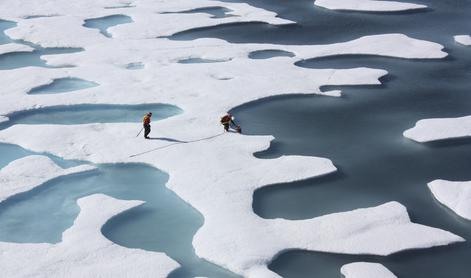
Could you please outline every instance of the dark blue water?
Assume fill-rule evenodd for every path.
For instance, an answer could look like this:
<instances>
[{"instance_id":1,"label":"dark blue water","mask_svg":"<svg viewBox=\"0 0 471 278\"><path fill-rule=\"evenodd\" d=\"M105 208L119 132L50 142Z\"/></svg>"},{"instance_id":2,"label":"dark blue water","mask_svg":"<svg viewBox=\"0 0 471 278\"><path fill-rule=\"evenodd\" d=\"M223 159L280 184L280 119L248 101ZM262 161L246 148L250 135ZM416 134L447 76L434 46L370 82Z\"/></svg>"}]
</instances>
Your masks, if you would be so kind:
<instances>
[{"instance_id":1,"label":"dark blue water","mask_svg":"<svg viewBox=\"0 0 471 278\"><path fill-rule=\"evenodd\" d=\"M429 9L416 12L383 13L337 12L311 6L313 1L247 0L251 4L277 12L281 17L295 20L297 24L276 26L260 23L234 24L186 31L172 37L176 40L188 40L205 37L221 38L233 42L300 44L325 44L345 41L363 36L387 33L401 33L417 38L442 43L450 55L447 59L430 61L393 59L351 55L299 61L297 66L312 68L347 68L364 66L387 69L391 73L381 80L386 84L378 86L341 87L345 94L342 98L307 96L271 98L237 108L233 111L244 127L244 132L251 134L273 134L277 138L268 151L257 154L261 158L292 154L322 156L330 158L340 170L336 173L320 178L263 188L255 192L253 206L256 213L265 218L305 219L329 213L376 205L393 200L399 201L407 207L413 221L451 231L467 239L471 239L471 224L436 202L425 184L434 179L471 180L471 140L465 139L423 144L416 143L403 137L402 132L414 125L417 120L430 117L455 117L471 114L470 76L471 72L471 48L460 46L453 41L453 35L470 33L471 0L434 0L413 2L428 5ZM471 246L468 242L446 247L404 252L388 257L338 255L304 251L287 251L273 261L269 267L284 277L339 277L339 269L343 264L361 260L382 262L400 277L470 277ZM328 90L338 88L329 86L321 89Z\"/></svg>"},{"instance_id":2,"label":"dark blue water","mask_svg":"<svg viewBox=\"0 0 471 278\"><path fill-rule=\"evenodd\" d=\"M39 86L34 88L27 93L30 94L52 94L68 92L80 90L95 87L100 85L94 82L85 80L78 78L72 78L64 78L56 79L50 84Z\"/></svg>"},{"instance_id":3,"label":"dark blue water","mask_svg":"<svg viewBox=\"0 0 471 278\"><path fill-rule=\"evenodd\" d=\"M270 149L256 155L262 158L291 154L322 156L330 158L338 168L338 172L327 176L289 184L282 184L263 188L255 192L253 206L255 212L265 218L305 219L330 213L377 205L392 200L399 201L407 207L413 221L450 231L471 240L471 222L460 218L437 202L427 188L426 183L438 178L454 180L471 180L471 139L466 139L420 144L403 137L402 132L411 127L421 118L462 116L471 114L471 49L455 44L451 35L469 32L471 25L469 21L471 1L429 1L432 11L412 15L408 14L381 15L356 13L336 13L323 10L313 12L327 21L308 20L301 14L302 24L278 28L262 41L279 42L288 38L284 28L296 29L300 38L289 41L305 42L300 35L308 30L312 32L311 38L324 42L348 38L347 30L328 36L321 29L335 30L336 25L349 26L348 31L355 35L398 31L417 37L439 42L445 45L450 57L442 60L409 60L367 56L347 55L298 61L297 66L311 68L349 68L363 66L387 69L390 73L383 81L383 86L326 86L322 90L343 89L345 95L341 98L314 96L278 97L260 101L237 108L234 112L248 134L273 134L276 138ZM315 273L314 277L339 277L339 269L343 264L362 260L382 263L400 277L470 277L471 243L462 243L451 246L415 251L409 251L386 257L341 255L302 251L287 251L273 261L269 267L284 277L302 277ZM261 39L251 33L238 40L255 41ZM229 26L227 38L240 26ZM267 26L260 25L247 28L254 31ZM211 30L199 30L200 35ZM330 16L341 21L328 20Z\"/></svg>"},{"instance_id":4,"label":"dark blue water","mask_svg":"<svg viewBox=\"0 0 471 278\"><path fill-rule=\"evenodd\" d=\"M259 51L254 51L249 53L248 57L252 59L269 59L275 57L292 57L296 56L292 53L287 51L279 50L257 50Z\"/></svg>"},{"instance_id":5,"label":"dark blue water","mask_svg":"<svg viewBox=\"0 0 471 278\"><path fill-rule=\"evenodd\" d=\"M107 31L110 27L114 26L133 22L131 17L125 15L121 15L117 14L119 15L113 15L104 17L89 19L85 20L84 26L88 28L92 28L97 29L106 37L110 38L113 36Z\"/></svg>"}]
</instances>

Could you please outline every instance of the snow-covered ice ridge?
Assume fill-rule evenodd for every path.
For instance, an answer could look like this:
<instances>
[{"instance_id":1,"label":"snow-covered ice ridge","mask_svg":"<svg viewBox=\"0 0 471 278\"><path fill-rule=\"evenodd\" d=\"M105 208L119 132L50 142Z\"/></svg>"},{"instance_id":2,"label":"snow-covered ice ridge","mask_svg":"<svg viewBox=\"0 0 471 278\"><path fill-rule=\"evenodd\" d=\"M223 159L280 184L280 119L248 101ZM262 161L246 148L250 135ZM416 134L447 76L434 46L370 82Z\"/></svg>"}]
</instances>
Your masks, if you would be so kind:
<instances>
[{"instance_id":1,"label":"snow-covered ice ridge","mask_svg":"<svg viewBox=\"0 0 471 278\"><path fill-rule=\"evenodd\" d=\"M16 194L28 191L52 179L62 176L86 172L96 169L95 167L88 165L82 165L71 168L64 169L56 165L52 160L45 156L37 155L31 155L14 161L9 164L0 170L0 202Z\"/></svg>"},{"instance_id":2,"label":"snow-covered ice ridge","mask_svg":"<svg viewBox=\"0 0 471 278\"><path fill-rule=\"evenodd\" d=\"M452 210L457 214L466 219L471 220L471 181L467 181L463 182L459 181L435 180L427 184L434 196L438 201Z\"/></svg>"},{"instance_id":3,"label":"snow-covered ice ridge","mask_svg":"<svg viewBox=\"0 0 471 278\"><path fill-rule=\"evenodd\" d=\"M414 10L418 10L428 8L424 5L403 2L380 0L341 0L343 1L335 0L315 0L315 5L329 9L334 10L344 10L359 11L382 12L393 12Z\"/></svg>"},{"instance_id":4,"label":"snow-covered ice ridge","mask_svg":"<svg viewBox=\"0 0 471 278\"><path fill-rule=\"evenodd\" d=\"M459 138L463 138L471 136L471 116L463 116L465 117L451 118L435 118L419 120L413 128L404 131L403 135L408 138L418 142L427 142L439 140Z\"/></svg>"},{"instance_id":5,"label":"snow-covered ice ridge","mask_svg":"<svg viewBox=\"0 0 471 278\"><path fill-rule=\"evenodd\" d=\"M134 22L108 28L112 38L106 38L97 30L83 27L84 20L116 14L115 10L105 8L122 5L116 0L69 2L54 0L34 2L24 0L0 4L0 18L16 21L18 26L6 32L14 38L27 40L45 47L82 47L86 51L70 54L42 56L51 66L72 65L76 67L46 69L30 67L1 72L1 84L7 84L0 103L0 115L6 116L17 111L49 106L98 103L115 104L167 103L184 109L182 114L154 123L153 130L160 136L176 139L190 143L175 144L157 140L144 141L135 137L137 125L127 123L70 125L16 125L0 132L0 141L13 143L38 152L47 152L69 159L87 160L96 163L137 162L147 163L167 172L170 177L167 186L204 215L204 225L195 236L193 242L197 255L247 277L278 277L265 266L279 253L292 248L353 254L369 254L386 255L403 250L449 244L463 239L446 231L411 223L406 208L397 202L304 220L262 219L252 211L252 194L258 188L271 184L289 182L332 173L337 170L329 159L301 156L284 156L274 159L256 159L252 153L269 148L272 136L246 136L235 134L222 134L218 121L220 115L236 106L265 97L284 94L314 93L321 94L319 87L325 85L381 84L378 79L388 73L381 69L360 68L346 69L306 69L293 65L300 59L347 54L366 54L405 58L442 58L447 55L440 44L414 39L397 33L364 37L352 41L326 45L303 46L260 44L233 44L217 39L202 39L191 41L173 41L159 37L188 29L231 22L260 21L275 24L290 23L270 12L247 5L213 1L134 1L129 8L119 9L119 14L130 16ZM144 277L158 265L161 272L154 272L154 276L162 277L178 265L162 254L119 247L104 239L99 228L108 218L139 203L118 201L105 196L95 195L79 200L82 211L74 226L65 232L61 244L19 244L1 243L2 249L15 263L5 267L14 276L23 274L12 270L32 271L45 268L48 276L60 276L66 271L85 275L87 258L84 254L99 252L99 257L114 260L112 264L130 268L125 273L119 267L112 275L131 273ZM97 82L100 86L68 94L28 95L30 89L63 77L74 77ZM216 5L230 9L238 16L216 19L203 14L165 14ZM280 57L263 60L248 59L249 52L265 49L278 49L292 52L296 57ZM182 64L177 61L189 58L220 59L227 62L205 64ZM126 64L144 62L144 69L133 71L126 70ZM85 235L93 239L92 245L75 244ZM90 214L90 210L104 211L99 217ZM27 16L56 15L49 17L27 18ZM134 256L123 262L122 254ZM37 261L30 258L47 252ZM109 271L104 261L102 271ZM91 271L101 271L96 264ZM338 90L327 94L339 95Z\"/></svg>"},{"instance_id":6,"label":"snow-covered ice ridge","mask_svg":"<svg viewBox=\"0 0 471 278\"><path fill-rule=\"evenodd\" d=\"M394 274L381 264L377 263L359 262L351 263L345 265L341 267L341 273L347 278L398 278Z\"/></svg>"},{"instance_id":7,"label":"snow-covered ice ridge","mask_svg":"<svg viewBox=\"0 0 471 278\"><path fill-rule=\"evenodd\" d=\"M455 41L463 45L467 46L471 46L471 36L469 35L456 35L458 36L454 36Z\"/></svg>"},{"instance_id":8,"label":"snow-covered ice ridge","mask_svg":"<svg viewBox=\"0 0 471 278\"><path fill-rule=\"evenodd\" d=\"M139 249L131 249L122 247L106 239L101 233L101 228L109 218L143 203L139 201L128 201L118 200L102 194L95 194L77 200L80 208L80 213L74 222L73 226L63 233L61 242L56 244L43 243L39 244L24 244L0 242L0 266L3 277L117 277L165 277L179 265L162 253L150 252Z\"/></svg>"}]
</instances>

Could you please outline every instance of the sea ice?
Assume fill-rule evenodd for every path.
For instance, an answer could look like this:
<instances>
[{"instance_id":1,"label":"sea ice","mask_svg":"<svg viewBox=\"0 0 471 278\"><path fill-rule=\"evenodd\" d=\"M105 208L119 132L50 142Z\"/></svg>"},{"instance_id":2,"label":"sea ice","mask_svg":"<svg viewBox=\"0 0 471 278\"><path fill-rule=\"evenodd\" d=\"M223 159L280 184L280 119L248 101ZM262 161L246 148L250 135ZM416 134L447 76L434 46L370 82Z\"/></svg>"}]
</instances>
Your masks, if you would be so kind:
<instances>
[{"instance_id":1,"label":"sea ice","mask_svg":"<svg viewBox=\"0 0 471 278\"><path fill-rule=\"evenodd\" d=\"M110 241L103 236L100 230L107 220L120 213L142 204L142 201L128 201L118 200L102 194L95 194L78 200L80 212L72 227L64 231L61 242L56 244L10 243L0 242L0 267L2 271L2 276L9 277L42 277L46 278L53 277L165 277L180 265L164 254L160 253L122 247Z\"/></svg>"},{"instance_id":2,"label":"sea ice","mask_svg":"<svg viewBox=\"0 0 471 278\"><path fill-rule=\"evenodd\" d=\"M463 45L467 46L471 46L471 36L467 35L456 35L458 36L454 36L455 41Z\"/></svg>"},{"instance_id":3,"label":"sea ice","mask_svg":"<svg viewBox=\"0 0 471 278\"><path fill-rule=\"evenodd\" d=\"M341 266L341 273L347 278L398 278L394 274L385 267L379 263L359 262L354 262L356 263L351 263Z\"/></svg>"},{"instance_id":4,"label":"sea ice","mask_svg":"<svg viewBox=\"0 0 471 278\"><path fill-rule=\"evenodd\" d=\"M26 40L45 47L82 47L84 52L41 56L50 65L75 65L70 68L50 68L26 67L1 72L0 83L9 85L2 95L0 114L4 116L27 109L82 104L130 104L163 103L175 105L183 109L184 113L152 123L154 141L135 137L141 125L129 123L104 123L73 125L16 125L0 131L0 141L13 143L38 152L46 151L65 158L86 160L97 163L139 162L148 164L167 172L170 178L167 186L205 216L204 224L194 237L193 244L199 256L248 277L279 277L267 268L267 264L279 253L292 248L341 253L386 255L404 250L450 244L464 239L445 231L412 223L404 206L394 202L375 207L327 215L308 220L262 219L252 211L252 197L255 189L272 184L290 182L328 174L337 170L332 162L326 158L299 156L284 156L274 159L257 159L253 153L268 149L272 136L247 136L223 132L218 120L223 113L244 103L276 95L322 93L319 88L324 85L355 85L380 84L379 78L387 74L386 70L366 68L338 69L306 69L295 65L296 60L347 54L364 54L413 59L440 58L447 56L440 44L416 39L400 34L388 34L368 36L345 42L322 45L233 44L219 39L201 39L189 41L174 41L160 37L195 28L213 26L226 23L259 21L274 24L292 23L271 12L245 4L215 1L171 0L138 0L119 13L132 18L133 22L107 29L114 38L105 38L96 30L83 27L84 20L117 14L110 7L120 6L120 2L113 0L86 0L76 3L53 0L39 2L19 1L0 2L0 18L16 21L18 25L5 32L14 38ZM71 273L80 277L90 273L112 276L164 276L177 265L163 254L119 247L103 238L99 230L107 219L140 203L119 201L100 195L80 199L81 212L73 227L65 232L61 244L22 244L0 243L0 266L7 276L33 275L40 267L45 276L62 276ZM101 86L70 94L27 95L32 88L67 76L93 81ZM213 18L207 14L166 14L217 5L232 10L233 17ZM277 49L294 53L295 57L279 57L255 60L248 57L252 51ZM179 60L193 57L211 60L228 60L223 63L207 63L179 64ZM137 61L145 62L145 68L137 71L126 70L123 66ZM62 16L27 19L23 17L53 13Z\"/></svg>"},{"instance_id":5,"label":"sea ice","mask_svg":"<svg viewBox=\"0 0 471 278\"><path fill-rule=\"evenodd\" d=\"M453 181L439 180L435 180L427 184L434 196L438 201L452 210L457 214L466 219L471 220L471 181Z\"/></svg>"},{"instance_id":6,"label":"sea ice","mask_svg":"<svg viewBox=\"0 0 471 278\"><path fill-rule=\"evenodd\" d=\"M346 10L361 11L384 12L390 12L405 11L423 9L428 7L424 5L402 2L380 0L382 1L374 0L344 0L340 1L336 0L315 0L315 5L323 7L328 9L335 10Z\"/></svg>"},{"instance_id":7,"label":"sea ice","mask_svg":"<svg viewBox=\"0 0 471 278\"><path fill-rule=\"evenodd\" d=\"M72 168L64 169L56 165L52 160L45 156L36 155L32 155L14 161L9 164L0 170L0 202L1 202L9 197L19 193L28 191L52 179L62 176L86 172L95 169L95 167L87 165L82 165Z\"/></svg>"},{"instance_id":8,"label":"sea ice","mask_svg":"<svg viewBox=\"0 0 471 278\"><path fill-rule=\"evenodd\" d=\"M418 142L426 142L438 140L457 138L462 138L471 136L471 116L463 116L465 117L451 118L441 118L425 119L418 121L414 127L405 131L404 131L403 135L408 138L409 138Z\"/></svg>"}]
</instances>

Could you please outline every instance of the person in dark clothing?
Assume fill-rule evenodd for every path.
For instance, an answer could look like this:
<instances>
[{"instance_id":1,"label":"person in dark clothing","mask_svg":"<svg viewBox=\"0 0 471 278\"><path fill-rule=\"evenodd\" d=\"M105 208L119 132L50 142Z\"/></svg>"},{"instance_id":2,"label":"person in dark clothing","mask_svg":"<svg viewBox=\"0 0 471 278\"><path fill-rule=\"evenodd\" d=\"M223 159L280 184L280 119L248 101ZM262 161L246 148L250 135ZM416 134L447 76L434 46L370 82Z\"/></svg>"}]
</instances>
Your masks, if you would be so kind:
<instances>
[{"instance_id":1,"label":"person in dark clothing","mask_svg":"<svg viewBox=\"0 0 471 278\"><path fill-rule=\"evenodd\" d=\"M143 119L144 134L144 138L146 139L150 139L149 138L148 136L151 131L151 127L150 122L151 122L152 112L150 112L146 114Z\"/></svg>"},{"instance_id":2,"label":"person in dark clothing","mask_svg":"<svg viewBox=\"0 0 471 278\"><path fill-rule=\"evenodd\" d=\"M228 132L231 126L231 123L236 131L236 132L241 133L241 129L239 125L237 125L234 121L234 117L229 113L228 113L222 117L220 121L223 126L225 131Z\"/></svg>"}]
</instances>

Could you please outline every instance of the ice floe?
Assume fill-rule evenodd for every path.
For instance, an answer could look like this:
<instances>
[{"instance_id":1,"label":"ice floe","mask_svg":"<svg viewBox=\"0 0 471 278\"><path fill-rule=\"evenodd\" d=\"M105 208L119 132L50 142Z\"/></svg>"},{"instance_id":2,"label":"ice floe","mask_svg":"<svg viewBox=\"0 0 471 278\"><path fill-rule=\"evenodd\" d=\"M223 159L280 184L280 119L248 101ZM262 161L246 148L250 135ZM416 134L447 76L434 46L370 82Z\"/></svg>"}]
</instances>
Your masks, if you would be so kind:
<instances>
[{"instance_id":1,"label":"ice floe","mask_svg":"<svg viewBox=\"0 0 471 278\"><path fill-rule=\"evenodd\" d=\"M427 184L434 196L438 201L452 210L457 214L466 219L471 220L471 181L453 181L439 180L435 180Z\"/></svg>"},{"instance_id":2,"label":"ice floe","mask_svg":"<svg viewBox=\"0 0 471 278\"><path fill-rule=\"evenodd\" d=\"M412 223L404 206L394 202L375 207L328 215L306 220L262 219L252 211L252 197L254 190L267 185L295 181L328 174L337 170L332 162L325 158L300 156L284 156L274 159L258 159L252 154L268 148L273 136L247 136L223 132L218 120L221 114L244 103L276 95L297 94L322 94L319 88L324 85L355 85L380 84L379 78L387 74L386 70L367 68L337 69L306 69L295 65L296 60L347 54L363 54L412 59L444 58L447 54L440 44L416 39L400 34L386 34L363 37L350 41L325 45L234 44L218 39L201 39L190 41L174 41L161 37L185 30L228 23L257 21L272 24L292 23L271 12L245 4L215 1L165 0L157 2L149 0L136 0L118 13L131 17L134 22L107 28L112 38L105 38L98 30L83 27L85 20L115 15L117 11L108 7L120 7L123 3L112 0L88 0L77 3L50 0L43 3L27 1L0 2L0 17L16 21L17 26L6 31L11 38L30 41L43 47L82 47L84 52L41 56L51 66L74 64L74 68L49 68L27 67L1 72L0 83L9 85L0 102L0 115L4 116L27 109L82 104L130 104L163 103L175 105L185 110L182 114L153 123L153 141L135 137L141 125L129 123L106 123L71 125L16 125L0 131L0 141L13 143L38 152L48 152L65 158L86 160L97 163L137 162L149 164L168 173L170 177L167 186L204 215L205 222L194 238L193 244L199 256L247 277L278 277L266 267L273 257L287 249L295 248L338 253L387 255L404 250L450 244L464 239L445 231ZM140 203L119 201L100 195L94 195L80 200L81 212L73 227L64 233L63 241L57 245L0 243L1 255L0 265L6 274L22 276L13 269L18 268L27 275L40 268L48 276L72 273L82 276L92 272L97 275L164 276L177 265L162 254L122 248L104 239L99 230L106 219ZM68 76L95 82L101 86L77 91L73 94L27 95L31 89ZM231 17L214 18L204 13L181 14L173 13L212 6L220 6L231 10ZM279 57L255 60L249 58L250 52L275 49L293 53L295 57ZM208 60L222 60L226 62L181 64L177 61L195 57ZM130 72L124 66L137 61L145 62L145 68ZM56 17L25 18L23 17L56 13ZM27 261L31 265L26 268L21 264ZM338 90L327 93L339 95Z\"/></svg>"},{"instance_id":3,"label":"ice floe","mask_svg":"<svg viewBox=\"0 0 471 278\"><path fill-rule=\"evenodd\" d=\"M10 43L6 44L0 44L0 55L1 55L9 53L27 52L31 52L35 49L31 47L26 45L14 43Z\"/></svg>"},{"instance_id":4,"label":"ice floe","mask_svg":"<svg viewBox=\"0 0 471 278\"><path fill-rule=\"evenodd\" d=\"M354 262L356 263L351 263L341 266L341 273L347 278L398 278L394 274L385 267L379 263L359 262Z\"/></svg>"},{"instance_id":5,"label":"ice floe","mask_svg":"<svg viewBox=\"0 0 471 278\"><path fill-rule=\"evenodd\" d=\"M451 118L439 118L425 119L418 121L414 127L405 131L404 131L403 135L408 138L409 138L418 142L426 142L438 140L457 138L462 138L471 136L471 116L463 116L465 117Z\"/></svg>"},{"instance_id":6,"label":"ice floe","mask_svg":"<svg viewBox=\"0 0 471 278\"><path fill-rule=\"evenodd\" d=\"M422 9L427 8L427 6L418 4L402 2L381 0L344 0L340 1L336 0L315 0L315 5L323 7L328 9L335 10L344 10L361 11L384 12L390 12L405 11Z\"/></svg>"},{"instance_id":7,"label":"ice floe","mask_svg":"<svg viewBox=\"0 0 471 278\"><path fill-rule=\"evenodd\" d=\"M2 72L0 80L3 84L11 84L9 90L4 92L3 100L0 104L0 115L35 107L92 103L105 103L128 104L148 103L158 98L161 103L174 103L186 110L198 105L205 114L198 117L208 119L213 118L235 106L251 101L277 94L321 93L319 87L326 85L351 85L380 84L378 79L387 74L386 70L366 68L340 69L305 69L295 65L296 60L327 56L350 54L376 55L403 58L442 58L447 55L440 44L415 39L399 34L387 34L362 37L351 41L334 44L306 46L261 44L231 44L225 41L216 39L201 39L189 42L160 39L143 42L133 40L116 42L113 40L88 46L86 51L67 54L41 56L49 65L58 66L67 64L77 66L72 68L44 70L32 67ZM75 92L73 95L36 96L26 95L32 88L53 82L51 80L72 77L95 82L101 86ZM282 57L255 60L248 57L250 52L267 49L278 49L294 53L296 57ZM179 64L179 60L191 58L196 57L209 60L228 60L223 63L199 64ZM137 61L146 61L145 69L131 73L122 66ZM228 82L223 82L213 76L227 76L234 77ZM194 103L198 97L203 97L207 100ZM109 49L113 49L113 55L109 55ZM66 45L73 44L67 40ZM26 75L32 78L21 78ZM207 106L204 110L201 105Z\"/></svg>"},{"instance_id":8,"label":"ice floe","mask_svg":"<svg viewBox=\"0 0 471 278\"><path fill-rule=\"evenodd\" d=\"M471 36L469 35L456 35L458 36L454 36L455 41L463 45L467 46L471 46Z\"/></svg>"},{"instance_id":9,"label":"ice floe","mask_svg":"<svg viewBox=\"0 0 471 278\"><path fill-rule=\"evenodd\" d=\"M36 155L32 155L14 161L9 164L0 170L0 202L16 194L28 191L52 179L62 176L85 172L95 169L95 167L87 165L82 165L71 168L64 169L58 166L49 158L45 156Z\"/></svg>"},{"instance_id":10,"label":"ice floe","mask_svg":"<svg viewBox=\"0 0 471 278\"><path fill-rule=\"evenodd\" d=\"M121 277L165 277L180 265L162 253L145 251L140 249L131 249L122 247L106 239L100 232L101 228L109 218L143 203L139 201L122 201L100 194L95 194L78 200L80 212L72 227L64 231L61 242L56 244L8 243L0 242L0 267L2 271L2 276L9 277Z\"/></svg>"}]
</instances>

